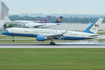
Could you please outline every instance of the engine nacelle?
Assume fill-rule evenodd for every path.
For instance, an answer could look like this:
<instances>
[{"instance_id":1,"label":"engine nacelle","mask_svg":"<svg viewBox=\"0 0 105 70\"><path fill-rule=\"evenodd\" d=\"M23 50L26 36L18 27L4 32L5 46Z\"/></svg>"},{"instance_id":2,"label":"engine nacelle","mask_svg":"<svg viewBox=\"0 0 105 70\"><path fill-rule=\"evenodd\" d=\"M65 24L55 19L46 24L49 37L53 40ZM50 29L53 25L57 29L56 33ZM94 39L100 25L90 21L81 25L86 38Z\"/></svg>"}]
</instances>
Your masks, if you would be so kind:
<instances>
[{"instance_id":1,"label":"engine nacelle","mask_svg":"<svg viewBox=\"0 0 105 70\"><path fill-rule=\"evenodd\" d=\"M37 39L35 40L40 41L45 41L46 37L44 36L37 36Z\"/></svg>"}]
</instances>

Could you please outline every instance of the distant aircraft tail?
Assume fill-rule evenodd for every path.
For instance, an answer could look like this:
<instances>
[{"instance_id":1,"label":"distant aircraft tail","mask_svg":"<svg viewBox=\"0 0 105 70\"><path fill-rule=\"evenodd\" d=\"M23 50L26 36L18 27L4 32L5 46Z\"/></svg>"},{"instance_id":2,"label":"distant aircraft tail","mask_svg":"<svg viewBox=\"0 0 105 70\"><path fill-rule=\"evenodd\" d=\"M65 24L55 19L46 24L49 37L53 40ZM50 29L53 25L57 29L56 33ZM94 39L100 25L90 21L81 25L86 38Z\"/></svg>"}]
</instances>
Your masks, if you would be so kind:
<instances>
[{"instance_id":1,"label":"distant aircraft tail","mask_svg":"<svg viewBox=\"0 0 105 70\"><path fill-rule=\"evenodd\" d=\"M99 27L103 20L103 18L98 18L97 20L92 23L94 24L92 24L85 30L82 32L90 33L97 34Z\"/></svg>"},{"instance_id":2,"label":"distant aircraft tail","mask_svg":"<svg viewBox=\"0 0 105 70\"><path fill-rule=\"evenodd\" d=\"M38 17L38 19L33 22L40 23L40 17Z\"/></svg>"},{"instance_id":3,"label":"distant aircraft tail","mask_svg":"<svg viewBox=\"0 0 105 70\"><path fill-rule=\"evenodd\" d=\"M44 23L48 23L50 19L51 16L47 16L42 22Z\"/></svg>"},{"instance_id":4,"label":"distant aircraft tail","mask_svg":"<svg viewBox=\"0 0 105 70\"><path fill-rule=\"evenodd\" d=\"M62 16L58 18L54 23L60 23L62 20Z\"/></svg>"}]
</instances>

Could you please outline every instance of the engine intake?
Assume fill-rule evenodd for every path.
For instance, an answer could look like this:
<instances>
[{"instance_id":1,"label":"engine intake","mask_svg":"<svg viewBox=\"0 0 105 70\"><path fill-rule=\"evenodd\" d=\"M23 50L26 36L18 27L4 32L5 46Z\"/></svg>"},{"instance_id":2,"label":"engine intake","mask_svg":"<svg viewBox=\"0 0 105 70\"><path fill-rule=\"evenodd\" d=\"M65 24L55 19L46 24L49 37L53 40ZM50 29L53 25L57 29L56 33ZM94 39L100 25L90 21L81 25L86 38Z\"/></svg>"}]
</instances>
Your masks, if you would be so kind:
<instances>
[{"instance_id":1,"label":"engine intake","mask_svg":"<svg viewBox=\"0 0 105 70\"><path fill-rule=\"evenodd\" d=\"M37 39L35 40L40 41L45 41L46 37L44 36L37 36Z\"/></svg>"}]
</instances>

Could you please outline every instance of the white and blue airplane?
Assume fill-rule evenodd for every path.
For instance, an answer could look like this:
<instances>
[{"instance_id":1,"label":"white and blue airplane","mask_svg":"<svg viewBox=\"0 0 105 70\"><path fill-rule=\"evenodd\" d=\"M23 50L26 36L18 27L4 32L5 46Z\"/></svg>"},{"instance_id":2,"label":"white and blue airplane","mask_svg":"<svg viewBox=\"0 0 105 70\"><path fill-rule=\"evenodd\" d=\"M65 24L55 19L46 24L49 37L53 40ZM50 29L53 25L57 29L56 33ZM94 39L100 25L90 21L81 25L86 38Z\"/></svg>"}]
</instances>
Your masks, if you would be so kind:
<instances>
[{"instance_id":1,"label":"white and blue airplane","mask_svg":"<svg viewBox=\"0 0 105 70\"><path fill-rule=\"evenodd\" d=\"M32 37L36 37L37 42L38 41L43 41L51 39L49 40L51 40L50 45L55 45L54 39L58 39L71 40L77 40L92 39L97 38L100 36L97 34L100 24L102 23L103 19L104 18L100 18L98 19L91 24L87 29L82 32L78 32L65 30L57 30L43 29L36 29L22 28L9 28L1 32L3 35L7 35L15 37L13 36L21 36Z\"/></svg>"}]
</instances>

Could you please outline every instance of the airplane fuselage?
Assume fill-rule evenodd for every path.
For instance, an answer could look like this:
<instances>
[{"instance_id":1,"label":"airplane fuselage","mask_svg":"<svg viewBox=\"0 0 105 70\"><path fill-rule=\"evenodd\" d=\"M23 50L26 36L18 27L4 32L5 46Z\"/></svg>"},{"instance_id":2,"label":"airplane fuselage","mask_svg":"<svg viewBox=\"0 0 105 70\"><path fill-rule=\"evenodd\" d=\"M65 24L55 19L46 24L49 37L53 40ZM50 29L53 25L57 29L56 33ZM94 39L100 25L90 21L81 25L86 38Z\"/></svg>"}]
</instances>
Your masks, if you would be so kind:
<instances>
[{"instance_id":1,"label":"airplane fuselage","mask_svg":"<svg viewBox=\"0 0 105 70\"><path fill-rule=\"evenodd\" d=\"M7 29L4 31L5 35L16 36L21 36L32 37L36 37L37 39L37 36L45 36L47 40L47 36L56 35L62 33L66 32L64 31L66 30L55 30L41 29L36 29L22 28L10 28L8 29ZM63 34L64 35L60 37L60 39L69 40L79 40L88 39L97 38L98 35L96 34L94 34L82 32L68 31L67 33ZM2 33L3 35L3 32Z\"/></svg>"}]
</instances>

